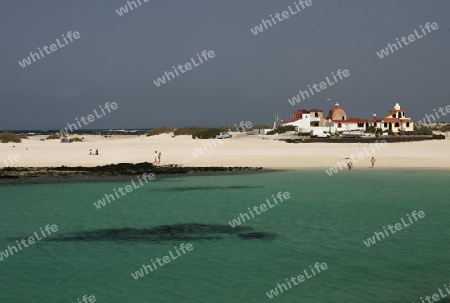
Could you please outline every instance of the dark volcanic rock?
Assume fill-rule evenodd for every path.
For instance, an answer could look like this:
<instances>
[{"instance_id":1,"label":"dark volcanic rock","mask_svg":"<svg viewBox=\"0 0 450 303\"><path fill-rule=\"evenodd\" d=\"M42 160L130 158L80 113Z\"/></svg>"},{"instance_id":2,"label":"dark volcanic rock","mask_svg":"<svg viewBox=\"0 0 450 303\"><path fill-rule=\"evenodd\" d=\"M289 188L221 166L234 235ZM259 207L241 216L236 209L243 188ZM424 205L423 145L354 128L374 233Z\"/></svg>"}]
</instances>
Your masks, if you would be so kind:
<instances>
[{"instance_id":1,"label":"dark volcanic rock","mask_svg":"<svg viewBox=\"0 0 450 303\"><path fill-rule=\"evenodd\" d=\"M377 138L373 137L349 138L334 138L336 137L328 138L300 138L278 139L279 141L283 141L287 143L373 143L380 142L384 140L388 143L407 142L433 140L432 136L399 136L397 137L392 136L388 137L381 137Z\"/></svg>"},{"instance_id":2,"label":"dark volcanic rock","mask_svg":"<svg viewBox=\"0 0 450 303\"><path fill-rule=\"evenodd\" d=\"M110 176L131 175L135 175L153 172L155 175L172 174L204 173L223 172L251 172L262 171L262 167L257 168L247 167L186 167L175 165L158 166L147 162L135 164L123 163L92 167L70 167L66 166L56 167L8 167L0 170L0 179L18 179L32 177L55 177L57 178L73 176L103 176L101 177Z\"/></svg>"}]
</instances>

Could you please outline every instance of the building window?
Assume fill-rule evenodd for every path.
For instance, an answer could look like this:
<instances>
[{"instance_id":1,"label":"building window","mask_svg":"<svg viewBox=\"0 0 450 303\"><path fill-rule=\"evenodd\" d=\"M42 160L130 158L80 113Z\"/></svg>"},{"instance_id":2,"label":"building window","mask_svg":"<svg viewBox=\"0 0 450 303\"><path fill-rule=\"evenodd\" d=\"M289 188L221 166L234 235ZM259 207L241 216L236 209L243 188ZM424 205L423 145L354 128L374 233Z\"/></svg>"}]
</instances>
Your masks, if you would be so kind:
<instances>
[{"instance_id":1,"label":"building window","mask_svg":"<svg viewBox=\"0 0 450 303\"><path fill-rule=\"evenodd\" d=\"M315 116L315 117L319 117L318 113L316 111Z\"/></svg>"},{"instance_id":2,"label":"building window","mask_svg":"<svg viewBox=\"0 0 450 303\"><path fill-rule=\"evenodd\" d=\"M384 123L384 127L387 128L388 127L387 123Z\"/></svg>"},{"instance_id":3,"label":"building window","mask_svg":"<svg viewBox=\"0 0 450 303\"><path fill-rule=\"evenodd\" d=\"M344 117L343 115L341 120L345 120L345 115Z\"/></svg>"},{"instance_id":4,"label":"building window","mask_svg":"<svg viewBox=\"0 0 450 303\"><path fill-rule=\"evenodd\" d=\"M406 127L409 127L410 125L410 123L408 121L406 124Z\"/></svg>"},{"instance_id":5,"label":"building window","mask_svg":"<svg viewBox=\"0 0 450 303\"><path fill-rule=\"evenodd\" d=\"M396 114L393 114L392 117L395 118L396 118Z\"/></svg>"},{"instance_id":6,"label":"building window","mask_svg":"<svg viewBox=\"0 0 450 303\"><path fill-rule=\"evenodd\" d=\"M341 128L342 126L342 124L340 123L338 123L338 128Z\"/></svg>"},{"instance_id":7,"label":"building window","mask_svg":"<svg viewBox=\"0 0 450 303\"><path fill-rule=\"evenodd\" d=\"M375 121L374 126L375 127L377 127L377 123Z\"/></svg>"},{"instance_id":8,"label":"building window","mask_svg":"<svg viewBox=\"0 0 450 303\"><path fill-rule=\"evenodd\" d=\"M396 122L395 125L395 127L399 127L400 126L398 122Z\"/></svg>"},{"instance_id":9,"label":"building window","mask_svg":"<svg viewBox=\"0 0 450 303\"><path fill-rule=\"evenodd\" d=\"M357 127L364 127L364 123L359 123L358 122Z\"/></svg>"}]
</instances>

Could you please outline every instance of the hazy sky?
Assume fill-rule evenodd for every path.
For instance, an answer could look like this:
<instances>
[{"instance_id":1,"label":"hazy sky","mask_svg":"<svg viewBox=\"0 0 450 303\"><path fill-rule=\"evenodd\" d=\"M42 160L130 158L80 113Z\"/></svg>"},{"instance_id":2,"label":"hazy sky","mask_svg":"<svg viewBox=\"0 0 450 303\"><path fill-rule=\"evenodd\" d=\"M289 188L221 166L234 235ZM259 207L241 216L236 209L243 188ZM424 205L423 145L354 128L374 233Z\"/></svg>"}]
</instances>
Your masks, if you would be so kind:
<instances>
[{"instance_id":1,"label":"hazy sky","mask_svg":"<svg viewBox=\"0 0 450 303\"><path fill-rule=\"evenodd\" d=\"M296 109L330 109L329 97L338 101L350 117L369 118L374 114L385 115L397 101L414 120L422 119L425 114L432 114L435 107L450 105L449 67L450 41L450 1L386 0L312 0L312 5L257 35L249 30L271 15L281 13L294 5L294 1L244 0L217 1L213 0L151 0L120 17L115 11L128 3L123 0L70 1L62 0L17 1L1 0L0 5L1 56L0 61L0 129L59 129L83 116L87 116L106 102L116 102L119 109L91 123L86 128L149 128L161 125L175 127L196 125L201 126L233 125L243 120L258 124L273 124L276 109L282 118L289 118ZM293 107L286 100L315 83L319 83L339 69L349 69L350 76ZM217 56L158 87L152 82L176 65L184 64L204 50L213 50ZM397 38L412 34L427 22L437 22L440 28L381 59L375 54ZM24 68L17 63L39 48L53 43L70 31L78 31L81 37Z\"/></svg>"}]
</instances>

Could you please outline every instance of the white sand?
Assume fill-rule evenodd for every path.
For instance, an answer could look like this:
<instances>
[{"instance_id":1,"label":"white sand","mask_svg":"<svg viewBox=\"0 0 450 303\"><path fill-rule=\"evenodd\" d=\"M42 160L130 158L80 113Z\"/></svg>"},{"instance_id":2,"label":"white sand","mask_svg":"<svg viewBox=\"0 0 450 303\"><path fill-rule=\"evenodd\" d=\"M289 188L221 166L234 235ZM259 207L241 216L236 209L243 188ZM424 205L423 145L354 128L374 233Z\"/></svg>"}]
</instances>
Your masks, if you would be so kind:
<instances>
[{"instance_id":1,"label":"white sand","mask_svg":"<svg viewBox=\"0 0 450 303\"><path fill-rule=\"evenodd\" d=\"M57 140L50 140L40 141L44 136L31 137L21 143L0 143L0 167L11 166L32 167L55 166L94 166L115 163L127 163L154 162L154 151L162 152L162 160L160 165L175 164L180 164L184 166L242 166L291 169L306 168L327 168L336 165L338 161L345 161L343 157L355 155L353 163L355 169L368 167L370 158L374 155L377 160L375 166L389 168L403 167L414 168L450 168L450 140L439 140L405 143L387 143L385 147L354 143L306 143L292 144L273 140L271 136L240 135L231 139L219 140L195 140L188 136L179 136L172 138L169 134L149 137L141 136L116 136L112 138L106 138L98 136L85 136L84 142L76 143L61 143ZM99 149L100 156L89 156L89 149L95 150ZM195 157L192 152L203 147L203 154L199 154ZM203 146L210 143L212 147L205 151ZM17 162L8 160L8 155L12 158L21 159ZM362 160L357 158L357 153L362 153Z\"/></svg>"}]
</instances>

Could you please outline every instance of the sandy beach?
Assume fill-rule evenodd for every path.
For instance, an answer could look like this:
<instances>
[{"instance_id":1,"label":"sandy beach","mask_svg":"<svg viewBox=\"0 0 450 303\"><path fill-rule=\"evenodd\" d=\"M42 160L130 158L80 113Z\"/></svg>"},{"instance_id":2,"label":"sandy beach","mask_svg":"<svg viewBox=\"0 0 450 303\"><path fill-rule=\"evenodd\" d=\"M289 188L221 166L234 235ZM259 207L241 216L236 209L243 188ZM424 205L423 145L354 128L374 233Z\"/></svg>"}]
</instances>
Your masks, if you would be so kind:
<instances>
[{"instance_id":1,"label":"sandy beach","mask_svg":"<svg viewBox=\"0 0 450 303\"><path fill-rule=\"evenodd\" d=\"M353 157L354 169L369 167L371 156L376 157L375 167L384 168L422 168L445 169L450 168L450 157L448 152L450 147L450 140L440 140L400 143L386 143L377 145L358 143L325 143L291 144L281 141L273 140L274 136L243 135L235 133L233 139L217 140L210 139L204 140L195 140L188 136L182 136L172 137L167 134L155 136L116 136L107 138L93 135L84 136L84 142L70 143L61 143L57 140L41 140L45 136L37 136L26 139L19 143L6 143L0 144L0 167L24 167L93 166L122 163L154 162L154 151L162 152L161 165L176 164L186 166L200 167L213 166L245 166L278 169L325 168L334 167L338 162L346 161L345 157ZM100 151L98 156L89 155L90 149Z\"/></svg>"}]
</instances>

